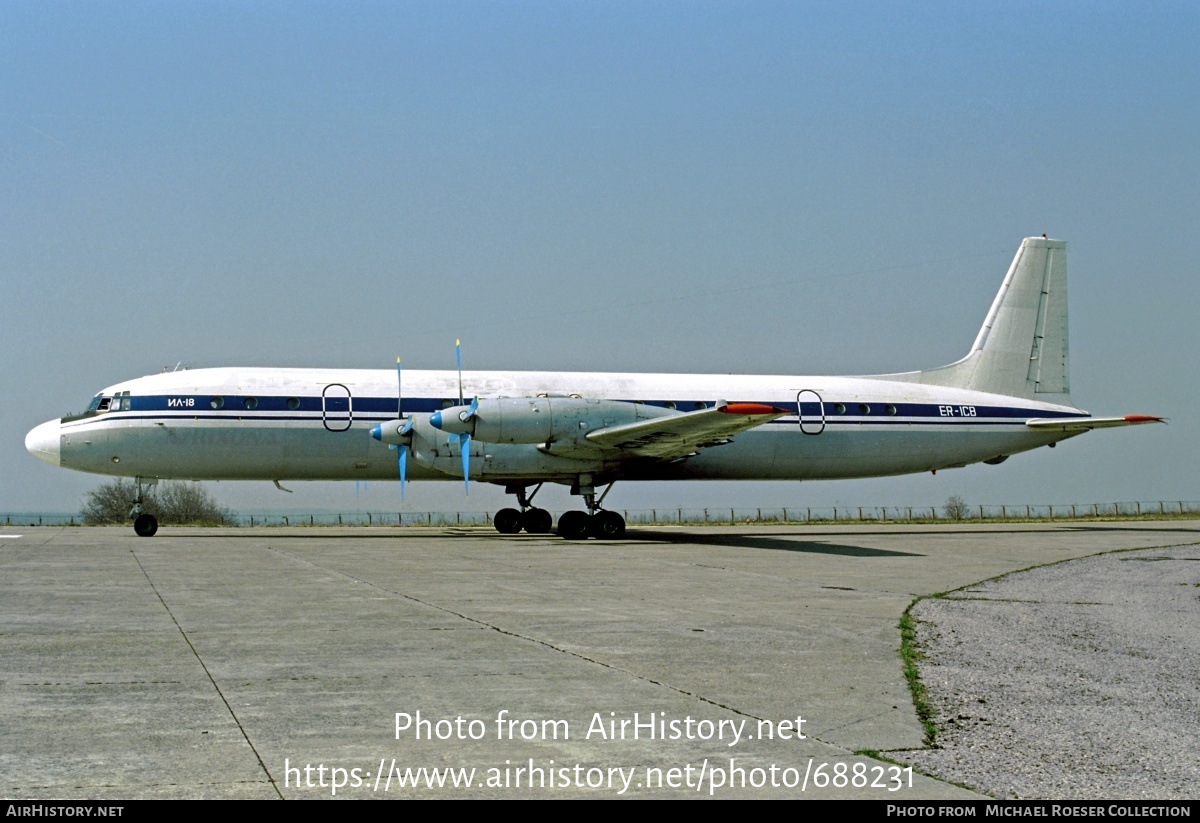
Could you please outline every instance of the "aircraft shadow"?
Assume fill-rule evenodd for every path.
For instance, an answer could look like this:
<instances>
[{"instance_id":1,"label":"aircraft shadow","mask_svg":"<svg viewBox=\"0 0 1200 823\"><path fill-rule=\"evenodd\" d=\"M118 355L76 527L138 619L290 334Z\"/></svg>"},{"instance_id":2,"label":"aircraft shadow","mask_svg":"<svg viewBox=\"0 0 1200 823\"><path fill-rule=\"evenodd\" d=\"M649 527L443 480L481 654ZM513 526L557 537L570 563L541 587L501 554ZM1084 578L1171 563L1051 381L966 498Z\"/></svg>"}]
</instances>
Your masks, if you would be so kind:
<instances>
[{"instance_id":1,"label":"aircraft shadow","mask_svg":"<svg viewBox=\"0 0 1200 823\"><path fill-rule=\"evenodd\" d=\"M794 540L776 536L736 534L700 534L628 529L624 541L637 541L699 545L712 545L730 547L869 558L880 557L925 556L919 553L906 552L807 540Z\"/></svg>"}]
</instances>

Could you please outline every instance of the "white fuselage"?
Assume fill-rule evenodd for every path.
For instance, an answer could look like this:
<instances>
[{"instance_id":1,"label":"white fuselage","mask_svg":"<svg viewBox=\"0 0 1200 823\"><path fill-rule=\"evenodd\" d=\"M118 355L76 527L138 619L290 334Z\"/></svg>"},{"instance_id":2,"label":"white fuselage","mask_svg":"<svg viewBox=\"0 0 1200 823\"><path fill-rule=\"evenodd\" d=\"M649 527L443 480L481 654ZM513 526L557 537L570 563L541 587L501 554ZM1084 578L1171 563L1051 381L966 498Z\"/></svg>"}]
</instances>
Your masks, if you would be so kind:
<instances>
[{"instance_id":1,"label":"white fuselage","mask_svg":"<svg viewBox=\"0 0 1200 823\"><path fill-rule=\"evenodd\" d=\"M537 446L470 442L470 478L509 484L541 479L571 484L584 471L598 478L798 480L870 477L928 471L999 459L1078 434L1026 427L1030 418L1077 418L1086 413L1067 406L974 391L902 381L892 378L607 373L467 372L461 376L468 397L574 396L637 403L685 412L722 401L765 403L791 413L679 459L631 464L599 456L592 465L533 453ZM130 380L103 390L87 413L51 421L33 430L27 440L30 451L48 462L83 471L140 478L250 480L332 480L396 478L396 452L369 436L371 427L404 415L422 416L459 403L458 374L450 371L405 371L402 409L398 409L396 372L387 370L223 368L177 371ZM427 459L408 468L410 479L461 479L461 454L455 437L430 436Z\"/></svg>"}]
</instances>

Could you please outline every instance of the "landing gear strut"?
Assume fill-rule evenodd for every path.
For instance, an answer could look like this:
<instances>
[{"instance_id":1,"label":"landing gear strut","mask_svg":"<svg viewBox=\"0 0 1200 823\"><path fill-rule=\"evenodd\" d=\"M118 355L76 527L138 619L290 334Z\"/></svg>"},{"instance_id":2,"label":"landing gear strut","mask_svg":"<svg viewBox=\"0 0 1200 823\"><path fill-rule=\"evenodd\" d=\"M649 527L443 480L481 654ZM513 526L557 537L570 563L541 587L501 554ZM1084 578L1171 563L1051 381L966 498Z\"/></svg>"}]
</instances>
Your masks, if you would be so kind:
<instances>
[{"instance_id":1,"label":"landing gear strut","mask_svg":"<svg viewBox=\"0 0 1200 823\"><path fill-rule=\"evenodd\" d=\"M532 507L531 501L543 484L539 483L527 497L524 486L508 486L505 491L516 495L520 509L510 508L502 509L495 514L493 521L496 530L503 534L517 534L523 529L527 534L545 534L551 532L553 525L553 519L549 512L543 509Z\"/></svg>"},{"instance_id":2,"label":"landing gear strut","mask_svg":"<svg viewBox=\"0 0 1200 823\"><path fill-rule=\"evenodd\" d=\"M134 520L134 532L141 537L151 537L157 532L158 522L155 516L143 511L144 493L143 486L153 485L158 481L154 480L144 484L141 477L136 477L135 482L137 490L136 497L129 514Z\"/></svg>"},{"instance_id":3,"label":"landing gear strut","mask_svg":"<svg viewBox=\"0 0 1200 823\"><path fill-rule=\"evenodd\" d=\"M572 488L572 494L582 495L589 512L573 511L564 513L559 519L558 534L566 540L580 540L592 536L604 539L620 539L625 535L626 525L624 518L616 512L601 509L602 501L614 484L610 483L597 501L591 475L581 475L578 484Z\"/></svg>"}]
</instances>

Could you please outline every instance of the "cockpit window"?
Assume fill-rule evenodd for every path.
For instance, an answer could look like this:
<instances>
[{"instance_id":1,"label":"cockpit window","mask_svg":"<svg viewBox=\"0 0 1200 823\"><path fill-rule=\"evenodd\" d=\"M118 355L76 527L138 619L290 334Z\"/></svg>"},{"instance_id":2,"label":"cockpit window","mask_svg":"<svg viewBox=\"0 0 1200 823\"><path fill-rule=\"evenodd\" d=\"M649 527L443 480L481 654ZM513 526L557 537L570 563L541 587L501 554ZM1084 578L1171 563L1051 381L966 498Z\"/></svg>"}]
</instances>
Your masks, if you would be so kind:
<instances>
[{"instance_id":1,"label":"cockpit window","mask_svg":"<svg viewBox=\"0 0 1200 823\"><path fill-rule=\"evenodd\" d=\"M129 391L110 396L98 394L93 397L83 413L64 416L60 421L67 422L84 419L108 412L131 409Z\"/></svg>"}]
</instances>

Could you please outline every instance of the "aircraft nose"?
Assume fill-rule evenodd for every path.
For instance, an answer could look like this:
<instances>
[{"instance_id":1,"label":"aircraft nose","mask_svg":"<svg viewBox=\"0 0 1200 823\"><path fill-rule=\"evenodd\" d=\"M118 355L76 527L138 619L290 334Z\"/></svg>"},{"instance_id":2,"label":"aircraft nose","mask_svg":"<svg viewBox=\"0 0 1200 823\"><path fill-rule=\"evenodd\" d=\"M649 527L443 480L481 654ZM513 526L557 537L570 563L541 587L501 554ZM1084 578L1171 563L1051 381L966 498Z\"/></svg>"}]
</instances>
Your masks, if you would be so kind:
<instances>
[{"instance_id":1,"label":"aircraft nose","mask_svg":"<svg viewBox=\"0 0 1200 823\"><path fill-rule=\"evenodd\" d=\"M25 448L33 455L39 459L51 465L60 466L60 424L58 420L51 420L36 427L28 433L25 439Z\"/></svg>"}]
</instances>

